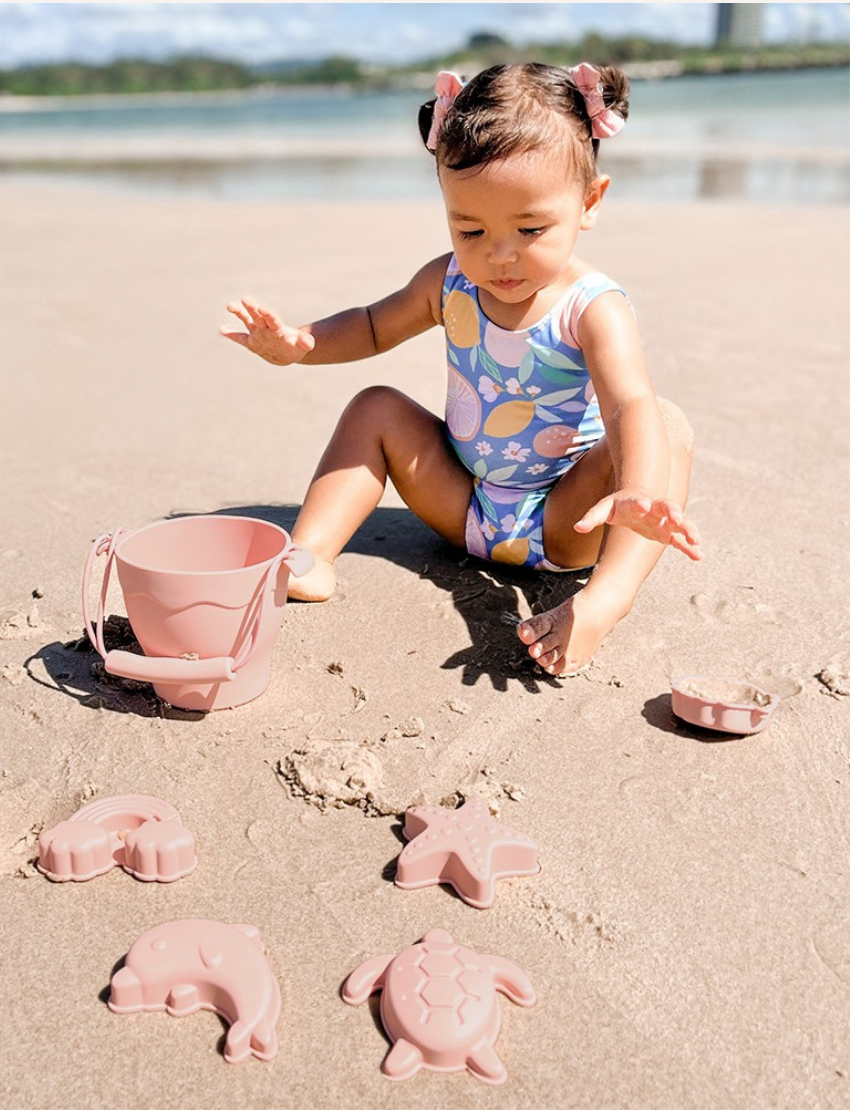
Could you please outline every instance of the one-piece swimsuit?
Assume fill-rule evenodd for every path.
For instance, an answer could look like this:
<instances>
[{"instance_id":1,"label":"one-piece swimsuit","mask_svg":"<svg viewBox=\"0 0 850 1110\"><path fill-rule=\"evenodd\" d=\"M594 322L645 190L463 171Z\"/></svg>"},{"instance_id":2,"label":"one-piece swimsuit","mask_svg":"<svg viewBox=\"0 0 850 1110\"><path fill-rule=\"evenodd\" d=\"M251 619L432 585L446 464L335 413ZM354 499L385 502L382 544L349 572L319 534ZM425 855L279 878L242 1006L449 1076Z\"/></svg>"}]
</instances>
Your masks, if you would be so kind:
<instances>
[{"instance_id":1,"label":"one-piece swimsuit","mask_svg":"<svg viewBox=\"0 0 850 1110\"><path fill-rule=\"evenodd\" d=\"M543 516L546 497L560 478L605 434L595 391L577 336L579 320L591 301L611 290L626 296L622 288L599 271L579 278L537 323L516 332L496 326L481 310L477 288L463 275L454 256L448 265L441 302L446 336L448 382L445 418L450 442L461 461L475 479L466 525L466 545L470 554L490 560L541 569L559 570L546 558L543 541Z\"/></svg>"}]
</instances>

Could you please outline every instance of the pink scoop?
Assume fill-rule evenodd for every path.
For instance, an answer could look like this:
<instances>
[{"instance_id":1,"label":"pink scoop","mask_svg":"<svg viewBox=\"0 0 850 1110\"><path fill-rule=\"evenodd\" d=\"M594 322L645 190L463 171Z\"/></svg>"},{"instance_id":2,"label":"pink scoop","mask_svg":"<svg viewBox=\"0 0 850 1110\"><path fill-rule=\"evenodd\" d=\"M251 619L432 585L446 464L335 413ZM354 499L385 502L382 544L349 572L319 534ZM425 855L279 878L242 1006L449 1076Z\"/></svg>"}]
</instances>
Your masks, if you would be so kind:
<instances>
[{"instance_id":1,"label":"pink scoop","mask_svg":"<svg viewBox=\"0 0 850 1110\"><path fill-rule=\"evenodd\" d=\"M745 681L717 676L688 676L675 677L672 681L672 708L675 715L690 724L717 731L742 735L756 734L766 728L772 714L780 703L781 698Z\"/></svg>"},{"instance_id":2,"label":"pink scoop","mask_svg":"<svg viewBox=\"0 0 850 1110\"><path fill-rule=\"evenodd\" d=\"M372 992L382 990L380 1009L383 1026L394 1044L382 1063L382 1071L394 1081L410 1078L423 1068L444 1073L468 1069L487 1084L498 1085L506 1081L507 1072L494 1047L500 1029L501 1013L497 990L521 1006L532 1006L536 1000L533 986L523 971L512 962L497 956L483 956L455 943L447 931L433 928L421 941L396 956L375 956L353 971L344 984L342 998L352 1006L364 1002Z\"/></svg>"},{"instance_id":3,"label":"pink scoop","mask_svg":"<svg viewBox=\"0 0 850 1110\"><path fill-rule=\"evenodd\" d=\"M148 795L118 795L95 800L83 807L67 820L40 833L37 869L53 881L86 881L110 870L118 865L138 879L146 881L172 882L192 872L197 864L194 835L183 824L179 813L172 804Z\"/></svg>"},{"instance_id":4,"label":"pink scoop","mask_svg":"<svg viewBox=\"0 0 850 1110\"><path fill-rule=\"evenodd\" d=\"M251 1057L270 1061L278 1052L278 1042L275 1027L280 1014L281 1002L279 985L268 964L258 930L250 925L232 925L212 920L188 919L172 921L155 927L136 939L126 957L124 965L112 976L108 1006L115 1014L164 1010L172 1016L185 1016L200 1009L213 1010L229 1023L223 1056L228 1063L238 1063Z\"/></svg>"},{"instance_id":5,"label":"pink scoop","mask_svg":"<svg viewBox=\"0 0 850 1110\"><path fill-rule=\"evenodd\" d=\"M494 902L494 885L497 878L535 874L539 871L538 846L534 840L495 820L491 815L487 803L479 797L473 797L457 810L437 806L413 807L407 810L403 835L410 841L399 855L395 884L402 889L414 889L440 883L450 884L464 901L476 908L489 908Z\"/></svg>"}]
</instances>

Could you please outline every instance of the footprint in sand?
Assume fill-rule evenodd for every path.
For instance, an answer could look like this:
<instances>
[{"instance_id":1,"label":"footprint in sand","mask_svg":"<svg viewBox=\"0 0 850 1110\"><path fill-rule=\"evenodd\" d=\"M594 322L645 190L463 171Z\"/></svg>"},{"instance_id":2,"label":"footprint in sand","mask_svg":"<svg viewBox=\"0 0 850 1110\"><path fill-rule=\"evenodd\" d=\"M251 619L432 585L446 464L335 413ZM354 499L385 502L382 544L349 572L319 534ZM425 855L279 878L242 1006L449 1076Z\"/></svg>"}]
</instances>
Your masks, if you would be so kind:
<instances>
[{"instance_id":1,"label":"footprint in sand","mask_svg":"<svg viewBox=\"0 0 850 1110\"><path fill-rule=\"evenodd\" d=\"M713 598L703 593L697 593L689 599L690 604L707 623L736 624L747 618L756 618L761 621L772 624L780 624L781 616L772 606L754 599L750 600L741 597Z\"/></svg>"}]
</instances>

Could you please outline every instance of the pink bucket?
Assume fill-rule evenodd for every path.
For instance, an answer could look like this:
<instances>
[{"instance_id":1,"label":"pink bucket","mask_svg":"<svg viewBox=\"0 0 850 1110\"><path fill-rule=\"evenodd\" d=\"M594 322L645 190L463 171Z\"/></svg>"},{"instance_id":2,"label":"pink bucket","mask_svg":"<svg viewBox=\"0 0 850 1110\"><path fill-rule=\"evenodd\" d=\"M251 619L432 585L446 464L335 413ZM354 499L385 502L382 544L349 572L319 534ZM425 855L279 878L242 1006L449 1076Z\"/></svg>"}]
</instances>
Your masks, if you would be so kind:
<instances>
[{"instance_id":1,"label":"pink bucket","mask_svg":"<svg viewBox=\"0 0 850 1110\"><path fill-rule=\"evenodd\" d=\"M88 637L102 656L107 673L153 684L158 696L173 706L196 711L234 707L258 697L266 688L270 679L271 655L281 625L290 572L299 577L313 566L312 554L294 544L286 531L271 523L246 517L205 515L162 521L132 532L120 529L96 538L86 561L83 585L83 613ZM130 624L146 655L105 648L103 637L104 608L113 560L116 565ZM90 582L95 557L107 556L96 620L92 621L89 604Z\"/></svg>"}]
</instances>

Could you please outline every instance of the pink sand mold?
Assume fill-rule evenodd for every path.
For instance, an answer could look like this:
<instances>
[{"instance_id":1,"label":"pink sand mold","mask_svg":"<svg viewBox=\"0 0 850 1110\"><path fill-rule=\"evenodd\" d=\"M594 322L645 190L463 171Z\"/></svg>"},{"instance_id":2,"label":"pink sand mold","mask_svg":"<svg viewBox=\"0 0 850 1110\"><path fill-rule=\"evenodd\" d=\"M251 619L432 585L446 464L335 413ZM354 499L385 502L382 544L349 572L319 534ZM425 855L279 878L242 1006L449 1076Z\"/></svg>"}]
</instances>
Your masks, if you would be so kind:
<instances>
[{"instance_id":1,"label":"pink sand mold","mask_svg":"<svg viewBox=\"0 0 850 1110\"><path fill-rule=\"evenodd\" d=\"M119 866L141 881L172 882L191 873L197 864L194 835L184 825L176 808L169 803L148 795L118 795L95 800L77 811L72 817L41 833L37 869L53 881L87 881Z\"/></svg>"},{"instance_id":2,"label":"pink sand mold","mask_svg":"<svg viewBox=\"0 0 850 1110\"><path fill-rule=\"evenodd\" d=\"M535 1005L536 997L531 982L522 970L511 962L498 956L483 956L454 942L450 934L441 928L428 931L421 941L396 956L384 955L367 960L347 977L341 997L352 1006L362 1003L375 991L382 991L380 1009L382 1023L393 1044L382 1064L382 1072L394 1081L410 1078L422 1068L440 1072L469 1070L487 1084L498 1085L506 1081L507 1072L494 1047L500 1028L501 1013L497 990L522 1007Z\"/></svg>"},{"instance_id":3,"label":"pink sand mold","mask_svg":"<svg viewBox=\"0 0 850 1110\"><path fill-rule=\"evenodd\" d=\"M755 734L766 727L773 712L780 703L779 697L742 680L713 676L699 676L687 675L672 679L672 708L675 715L688 723L708 729L741 735ZM742 698L740 694L742 687L751 693L752 697Z\"/></svg>"},{"instance_id":4,"label":"pink sand mold","mask_svg":"<svg viewBox=\"0 0 850 1110\"><path fill-rule=\"evenodd\" d=\"M108 1006L115 1013L124 1014L165 1010L172 1016L185 1016L200 1009L211 1010L225 1019L229 1025L223 1056L228 1063L239 1063L253 1056L265 1062L274 1058L279 1048L275 1027L282 1007L278 982L267 962L258 929L248 924L233 925L205 919L184 919L158 925L136 939L127 954L124 966L112 976Z\"/></svg>"},{"instance_id":5,"label":"pink sand mold","mask_svg":"<svg viewBox=\"0 0 850 1110\"><path fill-rule=\"evenodd\" d=\"M539 871L537 843L529 837L495 820L491 815L487 804L481 797L472 797L456 811L439 806L417 806L407 810L403 835L410 841L399 855L395 884L402 889L415 889L440 883L450 884L460 897L471 906L481 909L490 907L494 900L494 883L497 878L531 875Z\"/></svg>"}]
</instances>

